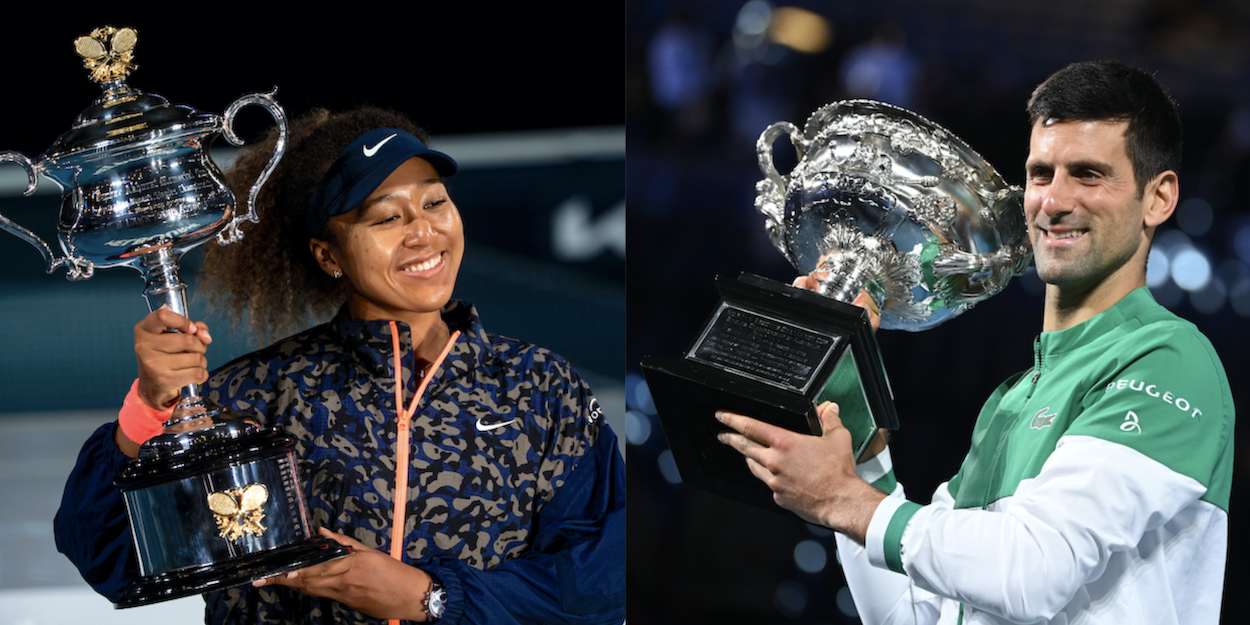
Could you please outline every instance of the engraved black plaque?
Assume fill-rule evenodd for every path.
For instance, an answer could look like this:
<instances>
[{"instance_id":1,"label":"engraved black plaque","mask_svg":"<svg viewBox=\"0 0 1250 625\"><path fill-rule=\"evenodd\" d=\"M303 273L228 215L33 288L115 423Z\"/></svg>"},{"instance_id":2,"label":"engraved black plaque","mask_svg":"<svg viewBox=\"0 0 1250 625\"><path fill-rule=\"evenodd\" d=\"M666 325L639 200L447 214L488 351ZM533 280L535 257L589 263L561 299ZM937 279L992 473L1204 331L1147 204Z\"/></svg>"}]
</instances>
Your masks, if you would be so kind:
<instances>
[{"instance_id":1,"label":"engraved black plaque","mask_svg":"<svg viewBox=\"0 0 1250 625\"><path fill-rule=\"evenodd\" d=\"M642 367L682 479L691 486L788 515L793 514L777 506L769 489L749 471L741 455L715 438L724 428L713 416L718 409L735 412L806 434L819 435L822 429L814 406L825 401L837 401L844 425L851 431L853 451L858 458L879 428L896 429L898 424L893 401L867 315L862 309L812 292L749 274L743 274L736 280L718 276L716 283L722 300L683 359L645 357Z\"/></svg>"},{"instance_id":2,"label":"engraved black plaque","mask_svg":"<svg viewBox=\"0 0 1250 625\"><path fill-rule=\"evenodd\" d=\"M750 311L728 304L722 304L714 314L711 322L687 356L693 360L724 368L745 376L789 390L806 391L813 381L812 375L827 361L840 337L814 332L789 322Z\"/></svg>"}]
</instances>

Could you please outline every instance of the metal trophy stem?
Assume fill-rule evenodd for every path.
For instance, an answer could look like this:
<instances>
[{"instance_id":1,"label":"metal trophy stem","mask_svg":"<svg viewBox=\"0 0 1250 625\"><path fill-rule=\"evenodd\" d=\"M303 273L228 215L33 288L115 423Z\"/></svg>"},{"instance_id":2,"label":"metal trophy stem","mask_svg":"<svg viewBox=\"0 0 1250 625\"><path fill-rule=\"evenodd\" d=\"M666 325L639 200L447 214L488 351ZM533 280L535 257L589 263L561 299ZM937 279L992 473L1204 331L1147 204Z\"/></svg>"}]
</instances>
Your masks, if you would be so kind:
<instances>
[{"instance_id":1,"label":"metal trophy stem","mask_svg":"<svg viewBox=\"0 0 1250 625\"><path fill-rule=\"evenodd\" d=\"M89 279L97 268L128 267L139 271L145 282L144 295L152 311L164 305L187 318L186 284L178 276L178 261L185 252L214 238L223 246L241 239L240 223L256 220L254 200L285 151L288 131L285 114L270 92L239 97L221 117L170 103L158 95L134 90L126 84L138 35L133 29L104 27L76 40L75 47L103 93L37 162L15 152L0 153L0 163L11 162L24 168L28 178L27 196L36 189L38 172L53 179L63 192L58 228L61 257L31 231L0 215L0 227L34 246L45 259L48 273L65 266L69 280ZM114 482L125 498L140 574L125 590L118 607L137 606L233 586L346 556L351 550L316 535L309 525L292 439L275 428L263 428L256 418L217 408L201 396L199 384L183 386L180 400L161 433L140 445L139 457L128 464ZM277 122L278 135L273 154L249 192L243 211L236 210L237 200L207 152L212 141L223 134L231 144L243 145L232 124L240 108L256 105L267 109Z\"/></svg>"},{"instance_id":2,"label":"metal trophy stem","mask_svg":"<svg viewBox=\"0 0 1250 625\"><path fill-rule=\"evenodd\" d=\"M861 291L867 287L870 279L870 274L865 263L853 258L830 259L818 266L816 274L824 274L823 278L818 278L820 282L817 292L838 301L849 303L853 302Z\"/></svg>"},{"instance_id":3,"label":"metal trophy stem","mask_svg":"<svg viewBox=\"0 0 1250 625\"><path fill-rule=\"evenodd\" d=\"M186 293L186 283L181 280L175 255L167 246L141 256L138 266L146 286L143 294L148 304L149 310L154 311L164 306L181 316L189 318ZM177 424L202 416L207 407L200 393L199 384L191 383L180 390L180 399L169 419L164 423L166 430ZM140 454L149 455L152 451L152 445L145 444L140 447Z\"/></svg>"}]
</instances>

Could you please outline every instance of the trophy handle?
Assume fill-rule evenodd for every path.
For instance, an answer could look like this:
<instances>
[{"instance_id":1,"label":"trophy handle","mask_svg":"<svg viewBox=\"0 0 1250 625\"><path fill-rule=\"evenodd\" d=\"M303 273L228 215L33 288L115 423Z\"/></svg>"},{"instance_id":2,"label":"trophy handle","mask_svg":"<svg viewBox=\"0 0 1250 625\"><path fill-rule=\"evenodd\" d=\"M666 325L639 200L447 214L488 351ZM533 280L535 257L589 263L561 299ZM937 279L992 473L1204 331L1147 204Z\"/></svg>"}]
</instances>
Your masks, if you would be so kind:
<instances>
[{"instance_id":1,"label":"trophy handle","mask_svg":"<svg viewBox=\"0 0 1250 625\"><path fill-rule=\"evenodd\" d=\"M248 105L258 105L267 109L274 118L277 124L279 135L271 158L253 184L245 201L246 210L236 214L229 224L217 234L218 244L225 245L233 243L241 239L243 235L239 228L242 222L254 222L258 220L255 209L255 202L261 188L278 164L285 152L288 140L288 124L286 114L273 97L277 90L276 86L272 92L250 94L239 98L228 107L224 114L224 132L227 140L237 146L243 145L243 141L234 130L233 121L239 110Z\"/></svg>"},{"instance_id":2,"label":"trophy handle","mask_svg":"<svg viewBox=\"0 0 1250 625\"><path fill-rule=\"evenodd\" d=\"M68 273L67 277L72 280L84 280L93 276L94 266L91 262L83 259L65 256L57 257L48 244L39 236L0 214L0 228L5 230L28 242L40 252L46 262L46 272L50 274L60 267L65 265ZM0 153L0 163L7 162L16 163L26 170L29 183L23 195L29 196L36 190L38 180L34 164L29 158L18 152L6 151Z\"/></svg>"},{"instance_id":3,"label":"trophy handle","mask_svg":"<svg viewBox=\"0 0 1250 625\"><path fill-rule=\"evenodd\" d=\"M772 146L774 141L783 134L788 135L792 144L798 153L799 162L804 158L804 145L796 137L799 131L795 125L789 122L778 122L771 125L764 130L757 142L757 154L760 168L769 180L775 185L775 189L779 192L783 192L787 183L786 179L777 172L773 160Z\"/></svg>"},{"instance_id":4,"label":"trophy handle","mask_svg":"<svg viewBox=\"0 0 1250 625\"><path fill-rule=\"evenodd\" d=\"M1022 274L1031 258L1030 250L1025 246L1005 245L997 251L985 253L973 253L956 250L933 260L932 267L933 274L941 281L953 285L952 291L944 294L949 300L969 307L999 292L1006 287L1012 276Z\"/></svg>"}]
</instances>

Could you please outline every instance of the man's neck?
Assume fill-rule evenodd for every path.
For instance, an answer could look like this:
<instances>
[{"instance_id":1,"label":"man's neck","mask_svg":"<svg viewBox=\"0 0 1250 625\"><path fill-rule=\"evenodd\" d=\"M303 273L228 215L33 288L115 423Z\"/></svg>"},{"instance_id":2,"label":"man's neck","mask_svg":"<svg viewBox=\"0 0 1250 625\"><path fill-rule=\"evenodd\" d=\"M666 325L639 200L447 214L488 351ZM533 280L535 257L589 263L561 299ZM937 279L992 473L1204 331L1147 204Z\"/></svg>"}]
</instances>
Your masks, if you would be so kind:
<instances>
[{"instance_id":1,"label":"man's neck","mask_svg":"<svg viewBox=\"0 0 1250 625\"><path fill-rule=\"evenodd\" d=\"M1047 284L1043 324L1043 332L1052 332L1064 330L1080 324L1109 309L1134 290L1145 285L1144 273L1139 277L1117 279L1113 276L1092 288L1083 289L1051 284Z\"/></svg>"}]
</instances>

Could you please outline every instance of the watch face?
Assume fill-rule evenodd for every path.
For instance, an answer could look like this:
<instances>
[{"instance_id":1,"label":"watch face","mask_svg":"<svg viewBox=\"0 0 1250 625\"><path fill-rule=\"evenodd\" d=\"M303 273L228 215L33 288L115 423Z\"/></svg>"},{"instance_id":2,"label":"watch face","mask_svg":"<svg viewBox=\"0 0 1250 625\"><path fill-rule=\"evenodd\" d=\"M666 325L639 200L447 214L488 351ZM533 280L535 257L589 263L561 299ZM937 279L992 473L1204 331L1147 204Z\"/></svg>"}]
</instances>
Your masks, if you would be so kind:
<instances>
[{"instance_id":1,"label":"watch face","mask_svg":"<svg viewBox=\"0 0 1250 625\"><path fill-rule=\"evenodd\" d=\"M446 592L441 587L437 587L431 591L428 600L428 612L431 617L437 619L443 616L445 609L445 604Z\"/></svg>"}]
</instances>

